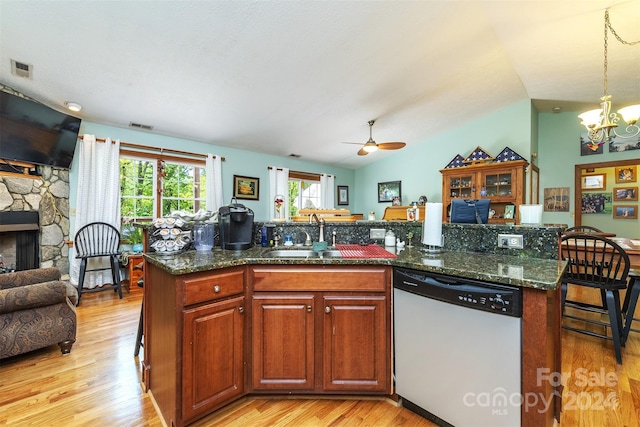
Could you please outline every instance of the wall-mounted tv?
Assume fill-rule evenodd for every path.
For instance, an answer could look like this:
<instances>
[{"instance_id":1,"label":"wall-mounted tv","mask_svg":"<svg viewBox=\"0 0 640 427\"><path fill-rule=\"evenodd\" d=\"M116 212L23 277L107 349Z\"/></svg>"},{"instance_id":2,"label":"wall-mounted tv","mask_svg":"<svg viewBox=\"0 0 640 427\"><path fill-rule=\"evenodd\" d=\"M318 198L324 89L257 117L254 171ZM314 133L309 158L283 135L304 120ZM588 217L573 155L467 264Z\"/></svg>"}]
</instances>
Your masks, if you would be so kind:
<instances>
[{"instance_id":1,"label":"wall-mounted tv","mask_svg":"<svg viewBox=\"0 0 640 427\"><path fill-rule=\"evenodd\" d=\"M9 161L18 161L43 165L64 169L69 169L74 155L81 119L59 112L47 106L4 91L0 90L0 158Z\"/></svg>"}]
</instances>

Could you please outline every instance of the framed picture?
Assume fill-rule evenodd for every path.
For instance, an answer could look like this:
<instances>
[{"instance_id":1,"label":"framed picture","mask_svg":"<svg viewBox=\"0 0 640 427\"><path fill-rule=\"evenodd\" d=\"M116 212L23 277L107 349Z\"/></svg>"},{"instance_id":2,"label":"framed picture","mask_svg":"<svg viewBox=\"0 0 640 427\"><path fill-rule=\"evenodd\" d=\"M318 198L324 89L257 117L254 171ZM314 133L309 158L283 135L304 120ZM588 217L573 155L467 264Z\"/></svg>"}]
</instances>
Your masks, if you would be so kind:
<instances>
[{"instance_id":1,"label":"framed picture","mask_svg":"<svg viewBox=\"0 0 640 427\"><path fill-rule=\"evenodd\" d=\"M257 200L259 199L259 178L250 177L234 175L233 178L233 196L238 199Z\"/></svg>"},{"instance_id":2,"label":"framed picture","mask_svg":"<svg viewBox=\"0 0 640 427\"><path fill-rule=\"evenodd\" d=\"M636 182L636 168L635 164L630 166L616 167L615 170L615 175L616 183L623 183Z\"/></svg>"},{"instance_id":3,"label":"framed picture","mask_svg":"<svg viewBox=\"0 0 640 427\"><path fill-rule=\"evenodd\" d=\"M616 187L613 194L614 198L613 201L633 200L638 201L638 196L637 192L639 187Z\"/></svg>"},{"instance_id":4,"label":"framed picture","mask_svg":"<svg viewBox=\"0 0 640 427\"><path fill-rule=\"evenodd\" d=\"M569 212L570 196L570 187L558 187L556 188L544 188L544 212Z\"/></svg>"},{"instance_id":5,"label":"framed picture","mask_svg":"<svg viewBox=\"0 0 640 427\"><path fill-rule=\"evenodd\" d=\"M378 203L387 202L392 202L394 198L398 197L401 201L401 181L392 181L388 182L384 182L378 183Z\"/></svg>"},{"instance_id":6,"label":"framed picture","mask_svg":"<svg viewBox=\"0 0 640 427\"><path fill-rule=\"evenodd\" d=\"M515 211L515 206L513 205L506 205L505 207L504 214L503 218L508 219L514 219Z\"/></svg>"},{"instance_id":7,"label":"framed picture","mask_svg":"<svg viewBox=\"0 0 640 427\"><path fill-rule=\"evenodd\" d=\"M614 218L621 219L637 219L638 206L630 205L615 205L613 210Z\"/></svg>"},{"instance_id":8,"label":"framed picture","mask_svg":"<svg viewBox=\"0 0 640 427\"><path fill-rule=\"evenodd\" d=\"M349 190L348 186L337 186L338 192L338 200L337 204L340 205L348 205L349 203Z\"/></svg>"},{"instance_id":9,"label":"framed picture","mask_svg":"<svg viewBox=\"0 0 640 427\"><path fill-rule=\"evenodd\" d=\"M581 206L581 214L612 214L612 192L594 192L592 193L582 193Z\"/></svg>"},{"instance_id":10,"label":"framed picture","mask_svg":"<svg viewBox=\"0 0 640 427\"><path fill-rule=\"evenodd\" d=\"M588 175L582 175L582 190L591 190L606 189L606 174L592 174Z\"/></svg>"},{"instance_id":11,"label":"framed picture","mask_svg":"<svg viewBox=\"0 0 640 427\"><path fill-rule=\"evenodd\" d=\"M587 132L580 133L580 154L581 156L598 154L602 154L604 150L604 143L593 143L589 141Z\"/></svg>"}]
</instances>

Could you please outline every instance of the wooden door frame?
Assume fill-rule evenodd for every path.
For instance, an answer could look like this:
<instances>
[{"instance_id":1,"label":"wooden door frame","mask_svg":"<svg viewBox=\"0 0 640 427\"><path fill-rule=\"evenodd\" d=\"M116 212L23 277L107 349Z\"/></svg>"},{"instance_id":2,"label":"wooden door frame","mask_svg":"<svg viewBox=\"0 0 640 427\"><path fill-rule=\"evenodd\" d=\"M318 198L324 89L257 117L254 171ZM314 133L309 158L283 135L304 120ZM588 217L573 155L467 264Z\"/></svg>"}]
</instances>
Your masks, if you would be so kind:
<instances>
[{"instance_id":1,"label":"wooden door frame","mask_svg":"<svg viewBox=\"0 0 640 427\"><path fill-rule=\"evenodd\" d=\"M574 174L574 186L575 190L574 199L574 225L578 226L582 225L581 220L581 215L582 173L583 169L598 168L603 168L632 165L638 165L640 161L639 159L630 159L628 160L624 160L600 162L585 164L579 164L575 165Z\"/></svg>"}]
</instances>

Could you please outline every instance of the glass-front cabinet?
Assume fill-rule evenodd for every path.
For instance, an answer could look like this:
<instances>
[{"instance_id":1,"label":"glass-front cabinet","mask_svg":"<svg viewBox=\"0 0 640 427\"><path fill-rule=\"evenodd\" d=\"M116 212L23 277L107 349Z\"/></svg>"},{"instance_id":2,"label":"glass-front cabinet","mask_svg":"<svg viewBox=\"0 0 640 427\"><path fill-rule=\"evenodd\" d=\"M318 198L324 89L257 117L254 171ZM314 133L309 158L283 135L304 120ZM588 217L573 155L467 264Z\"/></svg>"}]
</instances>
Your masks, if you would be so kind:
<instances>
[{"instance_id":1,"label":"glass-front cabinet","mask_svg":"<svg viewBox=\"0 0 640 427\"><path fill-rule=\"evenodd\" d=\"M442 198L443 202L443 221L448 223L451 201L456 198L469 199L476 199L487 198L491 199L489 223L506 223L510 222L519 223L517 215L519 205L525 203L525 173L528 163L524 160L518 160L509 162L476 164L457 168L441 170L443 178Z\"/></svg>"},{"instance_id":2,"label":"glass-front cabinet","mask_svg":"<svg viewBox=\"0 0 640 427\"><path fill-rule=\"evenodd\" d=\"M468 198L473 197L475 190L474 175L465 174L461 175L451 176L448 179L449 183L450 197L453 198Z\"/></svg>"}]
</instances>

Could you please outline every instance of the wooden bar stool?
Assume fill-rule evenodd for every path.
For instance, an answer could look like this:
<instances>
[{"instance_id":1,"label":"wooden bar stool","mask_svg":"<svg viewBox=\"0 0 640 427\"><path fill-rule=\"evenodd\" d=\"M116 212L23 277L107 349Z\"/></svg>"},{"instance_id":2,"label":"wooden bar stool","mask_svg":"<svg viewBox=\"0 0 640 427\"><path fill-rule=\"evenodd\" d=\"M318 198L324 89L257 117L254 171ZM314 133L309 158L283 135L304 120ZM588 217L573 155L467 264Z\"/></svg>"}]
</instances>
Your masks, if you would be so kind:
<instances>
[{"instance_id":1,"label":"wooden bar stool","mask_svg":"<svg viewBox=\"0 0 640 427\"><path fill-rule=\"evenodd\" d=\"M640 271L631 269L629 272L629 285L623 304L622 311L625 318L625 324L622 336L622 345L624 346L630 332L640 332L640 329L632 329L631 327L634 320L640 321L639 317L634 319L634 315L637 304L638 298L640 295Z\"/></svg>"},{"instance_id":2,"label":"wooden bar stool","mask_svg":"<svg viewBox=\"0 0 640 427\"><path fill-rule=\"evenodd\" d=\"M143 328L144 298L144 294L141 306L139 321L138 329L137 333L136 342L134 353L134 357L139 356L140 348L144 346L143 343ZM139 287L143 288L143 280L142 278L136 283Z\"/></svg>"}]
</instances>

